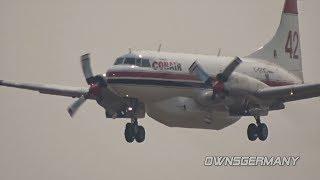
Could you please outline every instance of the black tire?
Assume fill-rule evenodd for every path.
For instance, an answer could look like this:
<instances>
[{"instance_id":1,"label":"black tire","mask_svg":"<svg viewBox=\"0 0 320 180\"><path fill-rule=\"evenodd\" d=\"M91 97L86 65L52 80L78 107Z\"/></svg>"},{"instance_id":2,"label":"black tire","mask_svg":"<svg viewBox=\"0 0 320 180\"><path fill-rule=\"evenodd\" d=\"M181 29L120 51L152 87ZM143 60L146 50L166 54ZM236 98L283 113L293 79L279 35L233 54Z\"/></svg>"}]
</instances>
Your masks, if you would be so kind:
<instances>
[{"instance_id":1,"label":"black tire","mask_svg":"<svg viewBox=\"0 0 320 180\"><path fill-rule=\"evenodd\" d=\"M126 126L124 136L125 134L125 138L128 143L132 143L134 141L134 137L135 137L133 125L131 123L127 123Z\"/></svg>"},{"instance_id":2,"label":"black tire","mask_svg":"<svg viewBox=\"0 0 320 180\"><path fill-rule=\"evenodd\" d=\"M258 125L258 137L261 141L265 141L267 139L268 135L268 128L266 124L262 123Z\"/></svg>"},{"instance_id":3,"label":"black tire","mask_svg":"<svg viewBox=\"0 0 320 180\"><path fill-rule=\"evenodd\" d=\"M138 130L136 135L135 138L138 143L140 143L144 141L145 139L145 130L143 126L138 126Z\"/></svg>"},{"instance_id":4,"label":"black tire","mask_svg":"<svg viewBox=\"0 0 320 180\"><path fill-rule=\"evenodd\" d=\"M248 138L250 141L254 141L258 138L257 129L258 131L258 127L255 125L257 124L252 123L248 126L247 133Z\"/></svg>"}]
</instances>

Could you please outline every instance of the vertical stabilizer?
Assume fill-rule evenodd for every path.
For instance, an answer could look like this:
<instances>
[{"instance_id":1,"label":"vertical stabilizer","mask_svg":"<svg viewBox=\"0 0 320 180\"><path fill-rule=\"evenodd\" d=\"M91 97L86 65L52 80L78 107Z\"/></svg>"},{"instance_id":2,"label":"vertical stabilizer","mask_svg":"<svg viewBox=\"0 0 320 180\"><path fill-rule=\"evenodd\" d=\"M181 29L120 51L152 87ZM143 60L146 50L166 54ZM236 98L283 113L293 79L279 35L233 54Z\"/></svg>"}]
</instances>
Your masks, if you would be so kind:
<instances>
[{"instance_id":1,"label":"vertical stabilizer","mask_svg":"<svg viewBox=\"0 0 320 180\"><path fill-rule=\"evenodd\" d=\"M277 64L303 80L302 65L300 38L299 28L298 15L297 0L285 0L285 2L283 10L280 24L276 33L272 40L262 47L255 52L248 56L250 58L254 58L263 59Z\"/></svg>"}]
</instances>

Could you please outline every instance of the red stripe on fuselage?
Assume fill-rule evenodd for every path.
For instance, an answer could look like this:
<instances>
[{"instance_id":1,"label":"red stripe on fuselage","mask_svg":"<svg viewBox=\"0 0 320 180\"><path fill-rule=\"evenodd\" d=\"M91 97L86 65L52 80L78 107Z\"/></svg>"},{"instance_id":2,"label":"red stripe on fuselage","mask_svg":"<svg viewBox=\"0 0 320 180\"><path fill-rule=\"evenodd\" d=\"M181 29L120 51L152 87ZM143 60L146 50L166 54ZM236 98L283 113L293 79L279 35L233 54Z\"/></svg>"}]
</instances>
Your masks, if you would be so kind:
<instances>
[{"instance_id":1,"label":"red stripe on fuselage","mask_svg":"<svg viewBox=\"0 0 320 180\"><path fill-rule=\"evenodd\" d=\"M142 77L149 78L157 78L175 80L192 80L197 81L198 79L194 76L190 74L167 73L159 72L133 72L121 71L119 72L108 72L107 76L112 78L113 77L139 77L144 78Z\"/></svg>"},{"instance_id":2,"label":"red stripe on fuselage","mask_svg":"<svg viewBox=\"0 0 320 180\"><path fill-rule=\"evenodd\" d=\"M268 86L275 87L280 86L293 85L293 83L286 82L272 81L261 81L264 83L268 85Z\"/></svg>"},{"instance_id":3,"label":"red stripe on fuselage","mask_svg":"<svg viewBox=\"0 0 320 180\"><path fill-rule=\"evenodd\" d=\"M157 72L138 72L120 71L111 71L107 73L107 77L110 78L142 78L140 79L147 78L157 78L167 80L185 81L186 80L198 81L200 80L196 77L190 74L180 74ZM262 80L262 82L272 87L279 86L291 85L294 84L289 82L273 81L266 81ZM214 79L215 81L215 77L211 77Z\"/></svg>"}]
</instances>

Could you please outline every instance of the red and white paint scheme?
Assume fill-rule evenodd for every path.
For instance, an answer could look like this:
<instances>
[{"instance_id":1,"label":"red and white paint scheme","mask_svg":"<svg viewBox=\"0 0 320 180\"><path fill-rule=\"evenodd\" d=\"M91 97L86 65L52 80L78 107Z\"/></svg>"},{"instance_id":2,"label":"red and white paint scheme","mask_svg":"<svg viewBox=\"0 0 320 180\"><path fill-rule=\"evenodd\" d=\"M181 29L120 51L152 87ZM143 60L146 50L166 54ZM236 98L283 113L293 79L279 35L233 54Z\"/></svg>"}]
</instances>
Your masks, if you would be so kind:
<instances>
[{"instance_id":1,"label":"red and white paint scheme","mask_svg":"<svg viewBox=\"0 0 320 180\"><path fill-rule=\"evenodd\" d=\"M260 117L267 116L270 111L284 109L287 102L316 97L320 96L320 84L305 84L303 78L300 39L298 17L297 0L285 0L280 25L273 39L255 52L245 57L229 57L188 54L153 51L133 51L117 58L113 66L104 74L94 75L91 70L89 54L83 55L81 61L83 72L89 88L79 88L51 85L43 85L23 83L17 83L6 81L0 81L0 85L37 91L41 93L79 98L67 108L72 117L76 111L87 99L96 100L99 105L105 109L107 118L121 119L128 118L132 121L127 123L124 134L127 142L143 142L145 138L145 129L137 123L139 118L144 118L146 114L157 121L171 127L176 127L206 129L220 130L236 122L243 116L253 116L257 122L249 125L247 131L248 140L254 141L258 138L263 141L268 138L268 129L265 123L261 122Z\"/></svg>"}]
</instances>

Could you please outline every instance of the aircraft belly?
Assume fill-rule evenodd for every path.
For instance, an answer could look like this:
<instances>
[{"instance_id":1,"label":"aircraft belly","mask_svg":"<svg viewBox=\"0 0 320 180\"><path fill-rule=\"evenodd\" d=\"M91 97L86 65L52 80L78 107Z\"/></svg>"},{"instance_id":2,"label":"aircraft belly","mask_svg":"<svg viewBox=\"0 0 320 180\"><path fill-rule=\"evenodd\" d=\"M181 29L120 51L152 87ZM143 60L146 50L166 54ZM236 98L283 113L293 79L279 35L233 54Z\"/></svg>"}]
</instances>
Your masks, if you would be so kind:
<instances>
[{"instance_id":1,"label":"aircraft belly","mask_svg":"<svg viewBox=\"0 0 320 180\"><path fill-rule=\"evenodd\" d=\"M215 107L211 107L211 109L205 109L195 102L192 97L197 96L197 91L192 87L157 86L153 85L129 84L119 84L113 83L108 86L121 97L130 97L137 98L146 104L146 111L149 116L159 122L171 127L195 128L200 129L212 129L217 130L222 129L238 121L240 117L229 116L229 113L223 105Z\"/></svg>"},{"instance_id":2,"label":"aircraft belly","mask_svg":"<svg viewBox=\"0 0 320 180\"><path fill-rule=\"evenodd\" d=\"M219 130L224 128L234 123L240 119L240 117L233 117L229 116L229 113L225 110L221 110L223 108L219 108L220 110L210 110L210 112L201 108L197 103L193 101L193 99L185 97L176 97L153 103L146 104L146 110L148 115L157 121L171 127L193 128L200 129L210 129Z\"/></svg>"}]
</instances>

